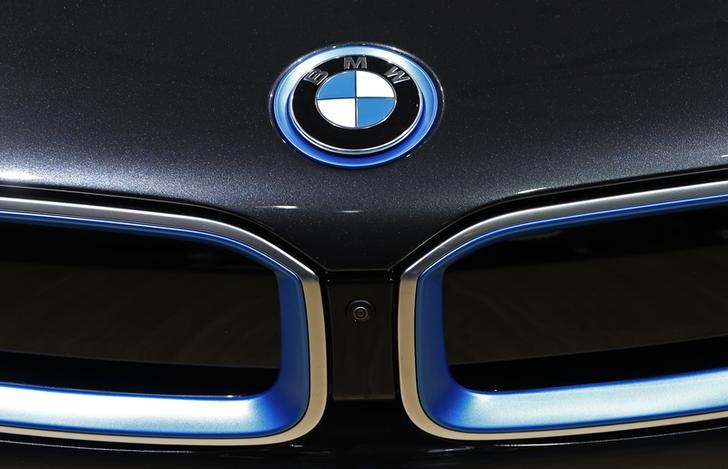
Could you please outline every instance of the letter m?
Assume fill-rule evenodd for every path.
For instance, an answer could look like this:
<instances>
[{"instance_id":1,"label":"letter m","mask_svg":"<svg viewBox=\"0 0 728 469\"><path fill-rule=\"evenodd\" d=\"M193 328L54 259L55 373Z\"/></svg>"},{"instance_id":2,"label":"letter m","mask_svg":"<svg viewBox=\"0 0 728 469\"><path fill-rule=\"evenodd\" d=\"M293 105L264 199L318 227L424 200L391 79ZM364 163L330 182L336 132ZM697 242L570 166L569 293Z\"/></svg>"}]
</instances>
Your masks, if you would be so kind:
<instances>
[{"instance_id":1,"label":"letter m","mask_svg":"<svg viewBox=\"0 0 728 469\"><path fill-rule=\"evenodd\" d=\"M367 61L366 57L362 56L357 57L355 62L354 58L349 56L350 57L344 57L344 69L357 69L361 68L363 69L367 69Z\"/></svg>"}]
</instances>

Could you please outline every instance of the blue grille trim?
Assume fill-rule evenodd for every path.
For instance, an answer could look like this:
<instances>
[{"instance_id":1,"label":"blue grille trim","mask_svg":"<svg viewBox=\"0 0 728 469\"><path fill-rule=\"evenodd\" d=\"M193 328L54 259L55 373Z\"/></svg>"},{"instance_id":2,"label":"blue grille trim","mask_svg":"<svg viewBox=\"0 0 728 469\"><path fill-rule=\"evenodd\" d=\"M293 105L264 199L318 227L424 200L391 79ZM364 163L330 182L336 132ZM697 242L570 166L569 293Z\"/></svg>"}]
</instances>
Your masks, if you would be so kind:
<instances>
[{"instance_id":1,"label":"blue grille trim","mask_svg":"<svg viewBox=\"0 0 728 469\"><path fill-rule=\"evenodd\" d=\"M442 257L421 273L417 281L415 304L415 353L418 395L423 409L432 421L445 428L466 433L494 433L556 430L663 419L728 410L728 368L644 379L508 392L483 392L464 388L453 379L447 365L442 319L442 284L445 268L474 250L501 239L522 233L579 225L601 221L720 205L728 202L728 195L714 195L554 218L513 225L485 233L474 238Z\"/></svg>"},{"instance_id":2,"label":"blue grille trim","mask_svg":"<svg viewBox=\"0 0 728 469\"><path fill-rule=\"evenodd\" d=\"M278 434L295 426L306 413L310 395L310 370L305 298L300 280L293 272L265 254L236 240L215 234L182 228L44 214L0 211L0 220L17 222L145 234L214 244L231 249L274 271L278 284L281 320L281 355L278 379L270 389L262 393L249 396L182 396L100 392L0 383L0 426L97 434L153 437L206 438L251 438Z\"/></svg>"}]
</instances>

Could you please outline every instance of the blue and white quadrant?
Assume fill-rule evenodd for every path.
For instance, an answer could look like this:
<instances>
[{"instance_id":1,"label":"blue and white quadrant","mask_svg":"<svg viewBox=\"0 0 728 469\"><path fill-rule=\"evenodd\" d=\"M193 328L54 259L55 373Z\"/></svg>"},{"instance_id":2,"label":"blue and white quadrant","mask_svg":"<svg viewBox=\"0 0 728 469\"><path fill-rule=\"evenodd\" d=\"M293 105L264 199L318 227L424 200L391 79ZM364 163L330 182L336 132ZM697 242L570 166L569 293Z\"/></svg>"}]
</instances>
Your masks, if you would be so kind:
<instances>
[{"instance_id":1,"label":"blue and white quadrant","mask_svg":"<svg viewBox=\"0 0 728 469\"><path fill-rule=\"evenodd\" d=\"M387 79L377 74L362 70L350 70L336 74L325 81L320 87L316 96L316 106L320 114L329 122L339 127L354 129L371 127L380 123L387 119L394 109L396 101L396 97L394 89Z\"/></svg>"}]
</instances>

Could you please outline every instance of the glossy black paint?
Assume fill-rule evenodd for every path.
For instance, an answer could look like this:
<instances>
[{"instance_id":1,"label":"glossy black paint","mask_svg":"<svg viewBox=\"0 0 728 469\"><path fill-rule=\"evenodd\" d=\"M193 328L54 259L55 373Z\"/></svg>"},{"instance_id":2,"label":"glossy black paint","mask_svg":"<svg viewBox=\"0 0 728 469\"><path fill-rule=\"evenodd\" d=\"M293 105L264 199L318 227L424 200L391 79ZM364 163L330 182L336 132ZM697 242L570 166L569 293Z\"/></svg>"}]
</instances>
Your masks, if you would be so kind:
<instances>
[{"instance_id":1,"label":"glossy black paint","mask_svg":"<svg viewBox=\"0 0 728 469\"><path fill-rule=\"evenodd\" d=\"M444 277L443 302L444 333L449 363L455 365L561 356L669 344L728 335L728 300L724 275L728 267L728 208L722 206L622 220L595 222L573 228L553 228L531 231L494 242L460 260L446 270ZM594 372L598 367L582 366L582 372ZM704 358L704 354L689 354L694 360ZM691 370L701 369L700 363L694 363ZM659 358L653 367L659 367L664 358ZM715 367L728 365L727 361Z\"/></svg>"},{"instance_id":2,"label":"glossy black paint","mask_svg":"<svg viewBox=\"0 0 728 469\"><path fill-rule=\"evenodd\" d=\"M356 278L344 278L336 277L326 281L327 305L327 322L329 329L329 347L332 358L330 369L331 395L334 400L393 399L396 392L394 356L394 334L395 310L394 297L395 285L391 278L364 277ZM350 304L362 300L371 303L375 312L369 321L358 321L353 319Z\"/></svg>"},{"instance_id":3,"label":"glossy black paint","mask_svg":"<svg viewBox=\"0 0 728 469\"><path fill-rule=\"evenodd\" d=\"M728 148L728 60L724 53L728 40L728 6L720 2L521 2L501 1L461 4L435 0L391 3L373 0L336 2L154 3L79 2L67 3L5 2L0 21L0 178L4 184L42 186L183 201L224 209L255 221L282 236L329 269L387 269L453 220L493 203L529 193L723 165ZM279 73L299 56L329 44L363 40L388 44L415 54L436 71L444 87L445 109L439 126L426 143L411 156L379 168L360 170L331 169L301 156L286 145L271 126L267 97Z\"/></svg>"},{"instance_id":4,"label":"glossy black paint","mask_svg":"<svg viewBox=\"0 0 728 469\"><path fill-rule=\"evenodd\" d=\"M67 358L186 365L277 369L279 365L281 327L276 279L273 273L233 251L208 244L154 236L3 221L0 225L0 295L3 299L0 334L0 350L37 355L52 355Z\"/></svg>"}]
</instances>

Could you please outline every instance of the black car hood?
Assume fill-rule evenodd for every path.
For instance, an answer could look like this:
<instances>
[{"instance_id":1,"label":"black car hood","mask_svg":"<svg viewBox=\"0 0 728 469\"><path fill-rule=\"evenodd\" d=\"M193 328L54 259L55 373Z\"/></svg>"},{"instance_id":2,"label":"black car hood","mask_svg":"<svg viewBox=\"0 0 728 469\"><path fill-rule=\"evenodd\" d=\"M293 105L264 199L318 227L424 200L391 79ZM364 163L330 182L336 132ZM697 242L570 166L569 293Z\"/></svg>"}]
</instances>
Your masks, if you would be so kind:
<instances>
[{"instance_id":1,"label":"black car hood","mask_svg":"<svg viewBox=\"0 0 728 469\"><path fill-rule=\"evenodd\" d=\"M387 269L455 220L491 204L528 194L718 166L728 162L728 41L725 4L646 3L626 9L627 2L522 2L456 3L448 1L389 2L370 0L356 3L260 1L211 5L207 2L168 5L161 2L135 4L94 2L72 6L25 3L5 7L0 19L0 179L1 183L187 202L229 211L270 229L329 269ZM301 55L328 45L355 41L382 43L409 51L431 67L441 81L446 106L431 138L409 156L382 167L362 170L337 169L314 162L287 146L270 121L269 94L279 74Z\"/></svg>"}]
</instances>

